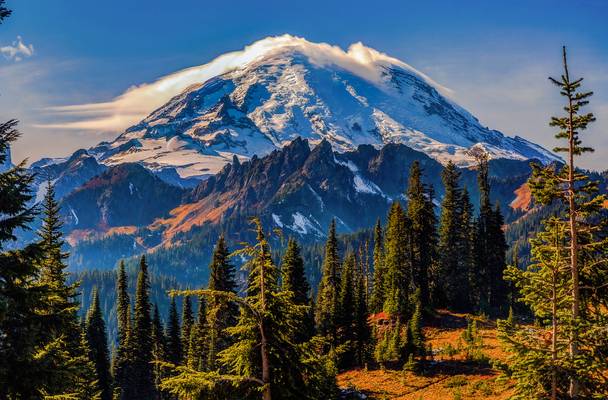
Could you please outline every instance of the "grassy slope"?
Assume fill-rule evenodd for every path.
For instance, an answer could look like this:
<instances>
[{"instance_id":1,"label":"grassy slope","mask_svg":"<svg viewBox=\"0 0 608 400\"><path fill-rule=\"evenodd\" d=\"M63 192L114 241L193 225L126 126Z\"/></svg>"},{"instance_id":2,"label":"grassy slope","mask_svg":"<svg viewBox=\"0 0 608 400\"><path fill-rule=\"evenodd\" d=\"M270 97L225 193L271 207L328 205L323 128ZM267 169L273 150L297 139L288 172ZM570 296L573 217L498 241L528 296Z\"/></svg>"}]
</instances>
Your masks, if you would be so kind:
<instances>
[{"instance_id":1,"label":"grassy slope","mask_svg":"<svg viewBox=\"0 0 608 400\"><path fill-rule=\"evenodd\" d=\"M496 382L499 372L491 367L491 359L504 360L506 356L502 350L496 336L495 322L489 321L478 321L478 330L483 342L483 354L490 359L489 363L466 361L465 350L457 351L464 347L462 336L466 326L466 315L439 311L435 319L425 329L427 344L432 346L434 355L423 362L423 372L416 374L399 370L353 370L342 373L338 376L339 385L343 388L353 388L373 399L425 400L476 399L507 399L512 392L510 383ZM445 351L449 346L457 350L450 352Z\"/></svg>"}]
</instances>

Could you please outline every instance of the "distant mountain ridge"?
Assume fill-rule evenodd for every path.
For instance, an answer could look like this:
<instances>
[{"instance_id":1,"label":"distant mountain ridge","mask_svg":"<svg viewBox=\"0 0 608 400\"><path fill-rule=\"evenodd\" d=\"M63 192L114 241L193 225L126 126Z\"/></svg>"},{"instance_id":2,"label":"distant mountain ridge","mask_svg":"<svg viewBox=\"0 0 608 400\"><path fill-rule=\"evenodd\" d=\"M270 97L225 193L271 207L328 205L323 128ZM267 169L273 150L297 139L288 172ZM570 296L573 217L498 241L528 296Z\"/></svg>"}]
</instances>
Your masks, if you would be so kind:
<instances>
[{"instance_id":1,"label":"distant mountain ridge","mask_svg":"<svg viewBox=\"0 0 608 400\"><path fill-rule=\"evenodd\" d=\"M73 245L73 267L79 269L91 267L88 263L101 260L112 265L120 258L147 252L176 255L163 259L164 269L176 264L192 273L198 270L196 259L207 255L220 232L226 232L230 241L234 243L249 239L249 218L258 216L267 229L280 229L284 235L298 238L302 242L309 243L324 240L329 221L336 219L339 232L350 233L371 227L378 218L384 219L392 201L406 202L407 176L413 161L419 161L425 183L433 186L438 206L444 193L441 178L442 165L428 156L399 143L388 144L379 149L371 145L361 145L355 150L342 153L335 151L326 140L313 147L306 139L297 138L289 144L263 157L254 157L242 162L236 157L219 172L192 189L182 189L165 183L148 170L136 164L124 164L112 167L63 199L62 207L70 241ZM497 159L490 161L493 201L500 202L508 222L524 212L508 206L517 196L516 191L528 179L530 168L527 161ZM469 189L473 203L478 204L476 170L461 167L462 183ZM96 253L103 248L103 254Z\"/></svg>"},{"instance_id":2,"label":"distant mountain ridge","mask_svg":"<svg viewBox=\"0 0 608 400\"><path fill-rule=\"evenodd\" d=\"M445 89L405 63L358 43L347 50L286 35L264 39L245 49L240 56L245 61L226 70L218 67L224 58L174 74L188 77L190 85L175 85L173 97L111 142L104 142L63 159L43 159L30 166L36 175L35 201L42 200L47 180L53 183L61 200L66 233L75 253L71 263L82 267L84 249L98 262L109 263L120 257L188 245L198 235L204 237L206 247L220 231L236 232L246 228L249 216L260 216L265 226L279 228L305 242L322 240L330 220L335 218L340 232L353 232L370 226L380 217L384 217L391 201L404 200L408 170L415 159L421 163L427 183L434 186L438 205L442 195L440 172L449 160L461 167L463 183L469 188L475 203L476 185L471 149L481 149L491 157L491 171L495 178L494 199L501 203L508 220L524 211L508 207L529 175L529 160L547 163L559 160L558 156L520 137L509 137L481 125L476 118L449 98Z\"/></svg>"}]
</instances>

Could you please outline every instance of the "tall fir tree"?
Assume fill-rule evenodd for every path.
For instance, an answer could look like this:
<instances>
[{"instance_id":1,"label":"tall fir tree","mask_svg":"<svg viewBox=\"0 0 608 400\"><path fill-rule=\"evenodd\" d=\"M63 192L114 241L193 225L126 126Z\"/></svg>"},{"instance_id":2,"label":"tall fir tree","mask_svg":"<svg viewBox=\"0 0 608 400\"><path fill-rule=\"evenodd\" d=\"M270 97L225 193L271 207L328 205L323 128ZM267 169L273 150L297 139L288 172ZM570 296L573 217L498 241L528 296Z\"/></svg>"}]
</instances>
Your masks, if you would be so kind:
<instances>
[{"instance_id":1,"label":"tall fir tree","mask_svg":"<svg viewBox=\"0 0 608 400\"><path fill-rule=\"evenodd\" d=\"M355 311L356 307L355 300L355 286L354 282L355 276L356 260L353 253L349 252L345 257L341 272L338 299L338 307L336 317L337 327L338 343L347 345L346 350L341 356L341 367L350 367L354 365L355 357L355 335Z\"/></svg>"},{"instance_id":2,"label":"tall fir tree","mask_svg":"<svg viewBox=\"0 0 608 400\"><path fill-rule=\"evenodd\" d=\"M506 310L507 296L506 284L502 278L506 267L505 254L507 249L503 229L503 219L499 207L492 208L490 197L490 184L488 155L482 150L476 149L470 153L477 159L477 174L480 197L479 215L477 222L475 249L477 283L473 286L479 289L478 297L479 301L477 308L484 312L499 313Z\"/></svg>"},{"instance_id":3,"label":"tall fir tree","mask_svg":"<svg viewBox=\"0 0 608 400\"><path fill-rule=\"evenodd\" d=\"M566 146L555 148L556 152L565 152L567 156L566 166L533 164L533 173L528 183L536 202L544 205L559 204L563 211L545 222L545 229L532 244L536 262L540 266L520 275L512 273L512 279L520 290L522 298L533 310L541 326L550 325L551 339L550 350L543 359L538 353L537 338L530 335L529 331L505 326L502 331L514 330L518 342L512 343L502 334L512 353L514 361L511 370L516 378L518 391L523 397L532 390L541 391L544 396L552 398L606 398L608 394L604 372L608 369L608 359L600 349L607 349L608 335L605 328L608 317L605 299L608 291L605 283L608 278L608 232L606 212L602 207L607 197L598 194L598 184L576 168L574 158L593 150L583 146L579 135L595 118L592 113L583 114L581 110L593 93L580 91L582 78L572 80L569 75L565 46L563 52L564 72L560 79L549 78L560 88L560 94L566 98L565 117L552 117L550 125L559 128L556 139L566 139ZM537 362L538 369L519 374L522 363L532 364ZM551 278L556 284L546 284Z\"/></svg>"},{"instance_id":4,"label":"tall fir tree","mask_svg":"<svg viewBox=\"0 0 608 400\"><path fill-rule=\"evenodd\" d=\"M92 301L86 317L85 332L86 339L89 357L94 366L99 388L101 392L101 400L111 400L113 397L112 385L113 386L110 368L110 361L106 328L99 301L99 296L98 292L95 288L92 295Z\"/></svg>"},{"instance_id":5,"label":"tall fir tree","mask_svg":"<svg viewBox=\"0 0 608 400\"><path fill-rule=\"evenodd\" d=\"M132 329L130 297L128 291L128 284L124 261L121 260L117 275L116 311L118 332L118 346L113 366L114 372L115 392L120 400L126 400L131 390L131 375L129 369L131 365L131 331Z\"/></svg>"},{"instance_id":6,"label":"tall fir tree","mask_svg":"<svg viewBox=\"0 0 608 400\"><path fill-rule=\"evenodd\" d=\"M366 284L367 276L368 272L360 260L356 265L354 279L353 278L354 288L354 310L353 323L354 341L353 345L354 349L354 357L355 365L364 366L369 356L369 342L371 338L371 332L368 320L369 313L368 300L368 288Z\"/></svg>"},{"instance_id":7,"label":"tall fir tree","mask_svg":"<svg viewBox=\"0 0 608 400\"><path fill-rule=\"evenodd\" d=\"M407 216L411 226L411 247L410 251L414 285L420 289L422 304L429 304L430 294L430 282L429 275L432 269L435 256L436 236L436 220L433 203L433 194L432 187L427 187L422 181L422 171L419 163L416 159L411 166L407 191Z\"/></svg>"},{"instance_id":8,"label":"tall fir tree","mask_svg":"<svg viewBox=\"0 0 608 400\"><path fill-rule=\"evenodd\" d=\"M289 291L293 294L293 302L298 305L305 306L309 306L311 302L310 295L310 287L305 275L304 262L300 252L300 248L294 239L290 239L285 253L282 259L281 266L281 271L283 276L282 283L282 290ZM306 317L303 319L301 328L298 330L297 341L301 343L309 340L314 334L314 316L308 311Z\"/></svg>"},{"instance_id":9,"label":"tall fir tree","mask_svg":"<svg viewBox=\"0 0 608 400\"><path fill-rule=\"evenodd\" d=\"M207 329L206 333L208 342L207 359L205 362L207 368L214 370L220 367L217 356L220 352L228 347L231 343L231 339L226 332L226 328L235 325L239 315L239 311L237 306L234 302L224 301L218 297L211 297L207 299ZM213 252L211 264L209 265L210 277L208 286L209 290L233 293L237 293L237 285L235 279L235 267L230 261L230 252L223 235L220 235Z\"/></svg>"},{"instance_id":10,"label":"tall fir tree","mask_svg":"<svg viewBox=\"0 0 608 400\"><path fill-rule=\"evenodd\" d=\"M152 329L151 306L149 299L149 292L150 288L149 284L148 269L145 256L142 256L140 263L140 269L138 274L135 298L134 315L132 338L132 365L130 373L132 374L133 388L132 399L151 399L155 397L155 391L152 367Z\"/></svg>"},{"instance_id":11,"label":"tall fir tree","mask_svg":"<svg viewBox=\"0 0 608 400\"><path fill-rule=\"evenodd\" d=\"M383 229L379 218L375 224L374 233L373 267L372 292L370 302L370 311L374 313L382 311L386 298L385 291L386 283L385 285L386 271L384 261L384 244Z\"/></svg>"},{"instance_id":12,"label":"tall fir tree","mask_svg":"<svg viewBox=\"0 0 608 400\"><path fill-rule=\"evenodd\" d=\"M167 357L168 361L176 365L181 364L183 357L183 352L180 322L175 298L173 297L171 300L169 311L169 317L167 327Z\"/></svg>"},{"instance_id":13,"label":"tall fir tree","mask_svg":"<svg viewBox=\"0 0 608 400\"><path fill-rule=\"evenodd\" d=\"M0 172L0 335L2 339L0 343L0 398L35 398L39 393L42 383L36 366L35 351L38 341L39 328L37 310L45 305L36 281L39 272L36 266L41 257L40 243L8 249L16 239L15 232L21 229L28 229L28 225L34 218L34 211L29 204L33 197L29 189L34 177L26 170L24 162ZM10 146L20 135L16 128L17 120L0 123L0 165L5 163ZM6 16L8 11L1 10L0 16Z\"/></svg>"},{"instance_id":14,"label":"tall fir tree","mask_svg":"<svg viewBox=\"0 0 608 400\"><path fill-rule=\"evenodd\" d=\"M78 283L67 284L68 276L65 260L69 255L63 251L64 243L61 230L62 226L59 214L59 206L55 199L55 192L53 186L49 181L42 205L43 216L42 225L38 233L42 253L42 258L39 264L40 276L38 282L39 288L44 295L45 305L39 312L44 327L40 332L38 339L39 347L38 360L42 368L39 372L39 376L44 376L45 383L43 391L49 395L72 393L74 387L78 386L78 382L84 383L88 380L95 380L83 375L86 365L80 373L76 367L76 363L82 350L81 331L77 315L79 304L77 300Z\"/></svg>"},{"instance_id":15,"label":"tall fir tree","mask_svg":"<svg viewBox=\"0 0 608 400\"><path fill-rule=\"evenodd\" d=\"M459 242L458 247L459 255L459 266L458 270L463 272L466 276L463 280L464 283L466 278L465 290L468 291L468 302L465 301L465 308L472 310L474 305L479 304L479 290L477 278L475 254L476 232L476 225L474 215L474 208L470 200L468 189L464 187L461 193L459 209L460 217Z\"/></svg>"},{"instance_id":16,"label":"tall fir tree","mask_svg":"<svg viewBox=\"0 0 608 400\"><path fill-rule=\"evenodd\" d=\"M470 296L469 277L468 271L461 261L467 255L463 252L463 233L462 216L463 208L462 191L459 185L460 173L454 163L449 162L441 173L445 192L441 206L439 238L440 269L442 277L441 287L444 298L440 300L441 292L437 296L439 301L437 305L446 305L452 309L463 311L471 310L469 300Z\"/></svg>"},{"instance_id":17,"label":"tall fir tree","mask_svg":"<svg viewBox=\"0 0 608 400\"><path fill-rule=\"evenodd\" d=\"M160 385L162 380L163 372L159 363L167 360L166 348L167 346L165 334L158 307L155 303L152 322L152 359L155 363L153 372L156 391L156 399L159 400L163 398L162 394L160 391Z\"/></svg>"},{"instance_id":18,"label":"tall fir tree","mask_svg":"<svg viewBox=\"0 0 608 400\"><path fill-rule=\"evenodd\" d=\"M385 283L385 288L386 298L383 306L383 310L392 316L396 316L401 321L405 321L409 318L411 311L409 296L413 288L412 275L410 236L409 222L399 202L394 202L389 212L385 238L385 256L384 261L387 275Z\"/></svg>"},{"instance_id":19,"label":"tall fir tree","mask_svg":"<svg viewBox=\"0 0 608 400\"><path fill-rule=\"evenodd\" d=\"M182 329L181 333L182 343L182 353L183 363L186 364L188 363L187 358L189 351L189 346L191 331L194 324L194 317L193 313L191 300L189 296L185 296L183 301L182 314Z\"/></svg>"},{"instance_id":20,"label":"tall fir tree","mask_svg":"<svg viewBox=\"0 0 608 400\"><path fill-rule=\"evenodd\" d=\"M188 359L188 367L197 371L203 371L207 369L208 353L209 349L208 338L208 329L206 305L207 301L204 297L199 297L199 305L197 313L197 319L193 326L190 337Z\"/></svg>"},{"instance_id":21,"label":"tall fir tree","mask_svg":"<svg viewBox=\"0 0 608 400\"><path fill-rule=\"evenodd\" d=\"M339 304L340 268L340 260L335 220L331 220L325 248L325 254L322 267L322 276L318 291L318 298L316 303L315 316L317 326L319 333L329 338L332 345L337 345L337 328L338 326L337 315Z\"/></svg>"}]
</instances>

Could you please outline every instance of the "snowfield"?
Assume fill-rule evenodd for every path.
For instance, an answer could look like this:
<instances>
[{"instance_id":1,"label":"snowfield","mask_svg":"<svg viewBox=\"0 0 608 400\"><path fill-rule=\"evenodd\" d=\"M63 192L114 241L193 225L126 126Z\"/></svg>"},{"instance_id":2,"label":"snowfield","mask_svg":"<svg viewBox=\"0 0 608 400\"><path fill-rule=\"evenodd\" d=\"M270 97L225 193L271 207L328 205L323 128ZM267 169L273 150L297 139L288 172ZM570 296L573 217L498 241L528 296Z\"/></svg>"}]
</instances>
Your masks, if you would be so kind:
<instances>
[{"instance_id":1,"label":"snowfield","mask_svg":"<svg viewBox=\"0 0 608 400\"><path fill-rule=\"evenodd\" d=\"M324 43L312 43L301 38L285 35L261 40L238 52L225 54L207 64L177 72L148 85L142 85L127 92L109 104L108 109L126 112L144 112L145 106L157 108L135 125L127 129L111 143L104 142L88 150L99 162L109 166L129 162L140 163L154 171L174 170L180 178L203 178L218 171L236 155L240 160L263 155L283 146L299 136L307 138L313 145L325 139L339 152L351 150L362 144L381 145L392 142L399 142L424 153L444 164L451 160L461 167L475 162L468 153L471 148L480 147L493 158L524 159L536 158L546 163L558 159L554 154L520 137L509 137L481 125L476 118L449 98L449 91L405 63L356 42L347 51ZM356 174L354 184L358 191L372 193L380 189ZM298 215L295 224L299 229L310 229L310 224Z\"/></svg>"}]
</instances>

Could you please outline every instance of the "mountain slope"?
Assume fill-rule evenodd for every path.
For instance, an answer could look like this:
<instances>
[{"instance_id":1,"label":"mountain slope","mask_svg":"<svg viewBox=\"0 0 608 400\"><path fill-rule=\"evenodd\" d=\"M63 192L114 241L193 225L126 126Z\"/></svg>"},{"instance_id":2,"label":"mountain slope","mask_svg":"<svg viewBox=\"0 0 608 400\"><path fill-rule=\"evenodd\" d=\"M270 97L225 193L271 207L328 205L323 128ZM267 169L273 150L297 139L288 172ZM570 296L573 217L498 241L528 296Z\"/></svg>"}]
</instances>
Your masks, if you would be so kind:
<instances>
[{"instance_id":1,"label":"mountain slope","mask_svg":"<svg viewBox=\"0 0 608 400\"><path fill-rule=\"evenodd\" d=\"M285 36L264 39L245 49L240 56L242 63L222 68L223 56L205 65L176 73L165 91L174 92L171 99L140 122L129 128L114 141L101 143L88 151L101 163L109 166L129 162L137 162L175 182L180 179L204 178L217 172L237 155L242 161L255 155L263 156L299 137L307 138L314 145L326 139L335 150L342 152L356 149L359 144L383 145L389 143L402 143L443 163L451 160L462 166L471 165L472 159L467 153L472 147L482 147L491 157L521 160L535 158L544 162L555 160L555 155L520 137L509 137L481 125L475 117L447 97L445 89L408 65L359 43L351 46L347 52L329 45L312 43L300 38Z\"/></svg>"}]
</instances>

